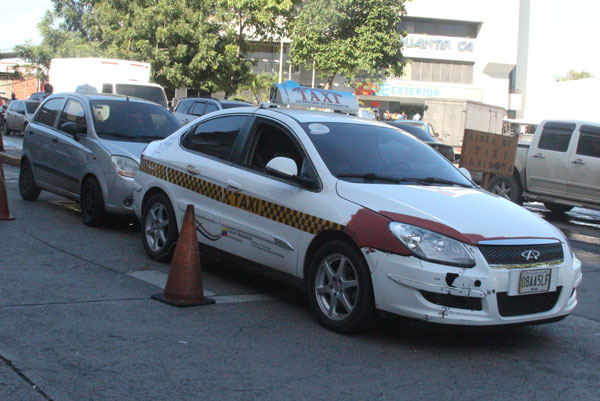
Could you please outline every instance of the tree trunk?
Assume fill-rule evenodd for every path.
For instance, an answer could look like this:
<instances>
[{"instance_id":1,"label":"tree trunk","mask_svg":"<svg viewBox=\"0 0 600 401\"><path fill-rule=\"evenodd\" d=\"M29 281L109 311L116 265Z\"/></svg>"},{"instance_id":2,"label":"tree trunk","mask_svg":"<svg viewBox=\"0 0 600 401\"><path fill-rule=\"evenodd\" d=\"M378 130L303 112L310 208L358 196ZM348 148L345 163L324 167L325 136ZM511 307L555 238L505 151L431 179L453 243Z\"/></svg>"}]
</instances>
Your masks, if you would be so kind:
<instances>
[{"instance_id":1,"label":"tree trunk","mask_svg":"<svg viewBox=\"0 0 600 401\"><path fill-rule=\"evenodd\" d=\"M333 81L335 77L338 74L334 73L328 78L328 79L326 83L325 88L327 90L331 90L331 89L333 85Z\"/></svg>"}]
</instances>

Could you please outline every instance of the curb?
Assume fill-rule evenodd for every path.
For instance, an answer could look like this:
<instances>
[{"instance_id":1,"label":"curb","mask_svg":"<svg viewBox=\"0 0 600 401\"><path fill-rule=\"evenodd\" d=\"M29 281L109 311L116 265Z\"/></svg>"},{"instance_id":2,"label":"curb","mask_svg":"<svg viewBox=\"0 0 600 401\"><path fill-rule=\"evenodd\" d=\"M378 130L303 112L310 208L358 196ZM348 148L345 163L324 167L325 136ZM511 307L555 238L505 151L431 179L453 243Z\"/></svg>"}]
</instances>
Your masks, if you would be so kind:
<instances>
[{"instance_id":1,"label":"curb","mask_svg":"<svg viewBox=\"0 0 600 401\"><path fill-rule=\"evenodd\" d=\"M18 167L20 167L20 157L10 155L4 152L0 152L0 159L3 163L11 165Z\"/></svg>"}]
</instances>

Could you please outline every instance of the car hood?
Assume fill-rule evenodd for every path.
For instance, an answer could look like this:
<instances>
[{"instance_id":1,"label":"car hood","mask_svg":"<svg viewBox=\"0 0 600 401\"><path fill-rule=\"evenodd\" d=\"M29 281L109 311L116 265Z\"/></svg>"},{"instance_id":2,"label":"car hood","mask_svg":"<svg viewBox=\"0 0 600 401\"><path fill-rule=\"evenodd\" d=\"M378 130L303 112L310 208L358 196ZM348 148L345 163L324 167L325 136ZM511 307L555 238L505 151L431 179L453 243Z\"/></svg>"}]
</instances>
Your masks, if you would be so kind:
<instances>
[{"instance_id":1,"label":"car hood","mask_svg":"<svg viewBox=\"0 0 600 401\"><path fill-rule=\"evenodd\" d=\"M141 142L115 141L111 140L100 139L99 144L105 148L111 155L119 155L128 157L134 160L139 164L142 151L149 143Z\"/></svg>"},{"instance_id":2,"label":"car hood","mask_svg":"<svg viewBox=\"0 0 600 401\"><path fill-rule=\"evenodd\" d=\"M531 212L505 199L480 189L459 187L441 186L370 184L355 183L339 180L336 187L338 195L343 198L387 217L391 220L414 225L431 230L474 245L487 240L544 238L564 241L564 237L558 229Z\"/></svg>"}]
</instances>

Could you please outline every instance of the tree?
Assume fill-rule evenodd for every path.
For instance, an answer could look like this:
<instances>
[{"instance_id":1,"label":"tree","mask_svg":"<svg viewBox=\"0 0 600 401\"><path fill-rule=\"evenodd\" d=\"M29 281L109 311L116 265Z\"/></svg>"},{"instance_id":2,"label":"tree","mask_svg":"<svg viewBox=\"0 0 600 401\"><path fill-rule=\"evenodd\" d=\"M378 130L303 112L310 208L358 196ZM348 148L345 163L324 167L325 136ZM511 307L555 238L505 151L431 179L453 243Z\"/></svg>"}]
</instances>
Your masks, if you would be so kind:
<instances>
[{"instance_id":1,"label":"tree","mask_svg":"<svg viewBox=\"0 0 600 401\"><path fill-rule=\"evenodd\" d=\"M399 27L401 16L406 13L403 0L332 0L325 2L321 0L305 0L298 15L292 20L290 33L292 62L310 68L314 65L321 77L327 79L327 89L331 86L336 75L341 75L354 82L354 79L382 79L392 74L401 75L405 64L402 53L402 44L401 39L404 34Z\"/></svg>"},{"instance_id":2,"label":"tree","mask_svg":"<svg viewBox=\"0 0 600 401\"><path fill-rule=\"evenodd\" d=\"M581 71L577 71L570 69L565 75L561 76L558 77L558 81L564 81L577 80L589 78L592 78L593 76L592 74L588 72L583 70Z\"/></svg>"},{"instance_id":3,"label":"tree","mask_svg":"<svg viewBox=\"0 0 600 401\"><path fill-rule=\"evenodd\" d=\"M244 91L248 91L257 105L263 101L268 101L270 90L273 84L277 82L278 76L273 75L269 73L261 73L259 74L253 74L253 75L249 83L242 85L238 88L237 96L241 98Z\"/></svg>"}]
</instances>

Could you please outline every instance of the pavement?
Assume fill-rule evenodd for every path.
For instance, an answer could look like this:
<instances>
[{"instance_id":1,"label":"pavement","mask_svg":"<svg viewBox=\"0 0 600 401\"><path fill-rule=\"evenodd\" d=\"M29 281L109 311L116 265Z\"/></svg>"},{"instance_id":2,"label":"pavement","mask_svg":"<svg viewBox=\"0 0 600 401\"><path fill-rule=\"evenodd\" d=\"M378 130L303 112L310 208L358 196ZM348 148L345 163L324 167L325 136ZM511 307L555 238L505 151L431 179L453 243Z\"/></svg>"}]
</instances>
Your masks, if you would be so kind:
<instances>
[{"instance_id":1,"label":"pavement","mask_svg":"<svg viewBox=\"0 0 600 401\"><path fill-rule=\"evenodd\" d=\"M16 166L20 166L20 159L21 155L23 138L22 134L16 134L12 133L14 134L10 136L1 136L4 146L4 151L0 151L0 159L3 163Z\"/></svg>"}]
</instances>

